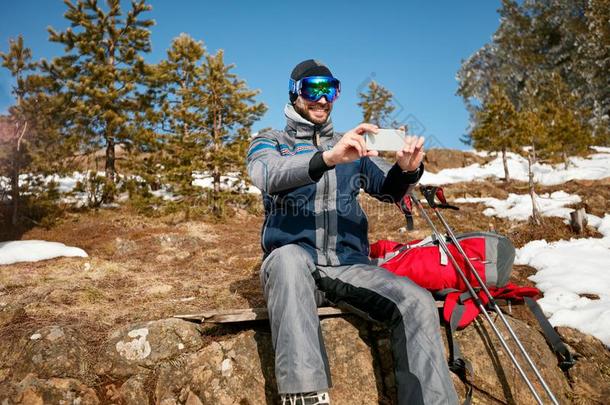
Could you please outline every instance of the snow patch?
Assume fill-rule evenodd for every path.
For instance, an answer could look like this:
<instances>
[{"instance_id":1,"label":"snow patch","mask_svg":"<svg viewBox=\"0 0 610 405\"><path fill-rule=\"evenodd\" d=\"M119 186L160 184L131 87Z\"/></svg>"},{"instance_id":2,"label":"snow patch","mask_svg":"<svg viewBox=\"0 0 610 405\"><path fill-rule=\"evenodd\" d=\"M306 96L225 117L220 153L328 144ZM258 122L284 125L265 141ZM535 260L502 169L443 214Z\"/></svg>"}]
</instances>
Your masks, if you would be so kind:
<instances>
[{"instance_id":1,"label":"snow patch","mask_svg":"<svg viewBox=\"0 0 610 405\"><path fill-rule=\"evenodd\" d=\"M221 176L220 181L220 190L236 189L235 188L242 190L246 193L257 194L261 193L257 187L251 185L247 186L245 182L240 177L240 173L229 173L225 176ZM193 172L193 178L192 185L203 188L209 189L213 188L213 178L210 173L204 172Z\"/></svg>"},{"instance_id":2,"label":"snow patch","mask_svg":"<svg viewBox=\"0 0 610 405\"><path fill-rule=\"evenodd\" d=\"M63 256L70 257L88 257L87 253L82 249L75 247L70 247L58 242L52 242L37 240L27 240L23 241L16 241L0 242L0 265L5 265L20 262L33 262L50 259Z\"/></svg>"},{"instance_id":3,"label":"snow patch","mask_svg":"<svg viewBox=\"0 0 610 405\"><path fill-rule=\"evenodd\" d=\"M586 158L574 157L569 158L570 166L566 170L563 164L554 165L535 163L532 167L535 182L544 185L555 185L564 183L571 180L592 180L610 177L610 148L598 147L593 147L597 153L591 155ZM462 168L444 169L437 173L425 172L420 180L422 184L438 185L472 181L479 181L491 177L504 178L503 159L499 156L490 162L482 166L477 163ZM528 160L517 154L508 152L507 157L510 178L523 181L528 181ZM481 156L485 156L486 152L476 152Z\"/></svg>"},{"instance_id":4,"label":"snow patch","mask_svg":"<svg viewBox=\"0 0 610 405\"><path fill-rule=\"evenodd\" d=\"M544 240L532 241L517 250L515 264L528 265L537 269L537 273L529 277L545 295L538 302L553 326L562 326L571 327L592 335L601 340L606 346L610 347L610 214L606 214L603 219L590 215L590 224L596 224L598 231L604 236L600 238L587 238L564 240L549 243ZM600 299L591 298L592 294Z\"/></svg>"},{"instance_id":5,"label":"snow patch","mask_svg":"<svg viewBox=\"0 0 610 405\"><path fill-rule=\"evenodd\" d=\"M510 193L506 200L501 200L489 197L475 198L458 198L454 200L457 203L473 203L480 202L489 207L482 212L487 216L494 216L516 220L526 220L531 216L532 210L532 202L529 194L521 195ZM537 196L536 200L540 209L541 216L556 216L566 219L570 219L570 213L573 209L564 207L567 205L578 203L582 200L578 195L572 195L562 191L557 191L550 194L542 194Z\"/></svg>"}]
</instances>

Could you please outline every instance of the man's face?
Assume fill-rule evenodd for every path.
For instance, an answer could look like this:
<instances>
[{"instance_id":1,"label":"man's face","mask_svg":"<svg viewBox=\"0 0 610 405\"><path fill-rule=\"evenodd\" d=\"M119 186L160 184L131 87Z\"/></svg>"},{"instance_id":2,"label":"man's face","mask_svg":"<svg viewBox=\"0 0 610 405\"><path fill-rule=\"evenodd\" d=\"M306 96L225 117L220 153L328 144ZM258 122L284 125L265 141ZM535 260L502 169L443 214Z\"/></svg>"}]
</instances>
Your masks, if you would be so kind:
<instances>
[{"instance_id":1,"label":"man's face","mask_svg":"<svg viewBox=\"0 0 610 405\"><path fill-rule=\"evenodd\" d=\"M325 96L321 97L318 101L312 102L306 100L300 96L295 100L295 110L302 116L309 121L315 124L322 124L326 122L332 110L333 103L328 103Z\"/></svg>"}]
</instances>

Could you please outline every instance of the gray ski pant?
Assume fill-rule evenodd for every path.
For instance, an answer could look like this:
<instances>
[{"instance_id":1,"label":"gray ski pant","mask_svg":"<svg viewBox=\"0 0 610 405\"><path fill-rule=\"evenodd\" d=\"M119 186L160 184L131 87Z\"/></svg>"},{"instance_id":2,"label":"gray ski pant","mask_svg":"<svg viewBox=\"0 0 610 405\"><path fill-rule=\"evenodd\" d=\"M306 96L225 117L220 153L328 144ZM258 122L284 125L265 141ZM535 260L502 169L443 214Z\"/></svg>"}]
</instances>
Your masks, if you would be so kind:
<instances>
[{"instance_id":1,"label":"gray ski pant","mask_svg":"<svg viewBox=\"0 0 610 405\"><path fill-rule=\"evenodd\" d=\"M399 404L458 404L458 399L450 375L440 334L438 312L431 294L404 277L400 277L374 265L318 266L304 249L296 245L286 245L275 250L266 258L261 267L261 279L267 304L275 353L275 370L279 393L294 393L327 390L332 384L317 309L323 302L322 295L332 303L351 307L375 320L383 322L390 327L398 400Z\"/></svg>"}]
</instances>

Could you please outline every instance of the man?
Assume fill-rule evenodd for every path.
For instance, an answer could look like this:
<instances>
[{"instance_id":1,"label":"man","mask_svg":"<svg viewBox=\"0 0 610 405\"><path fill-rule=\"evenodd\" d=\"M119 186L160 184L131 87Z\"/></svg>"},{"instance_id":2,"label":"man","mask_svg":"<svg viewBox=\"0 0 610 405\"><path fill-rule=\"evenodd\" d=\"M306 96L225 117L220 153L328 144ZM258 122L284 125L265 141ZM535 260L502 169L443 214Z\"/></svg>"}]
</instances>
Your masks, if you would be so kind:
<instances>
[{"instance_id":1,"label":"man","mask_svg":"<svg viewBox=\"0 0 610 405\"><path fill-rule=\"evenodd\" d=\"M422 175L423 138L407 137L403 149L396 153L396 163L392 166L367 149L362 135L367 132L377 132L377 126L364 123L343 134L335 133L329 116L340 91L340 83L326 66L316 60L306 60L295 67L291 74L289 94L290 102L285 108L287 123L284 131L273 130L259 134L251 141L247 159L249 173L253 183L262 191L266 217L262 231L261 244L265 255L261 270L261 280L268 307L275 353L275 372L282 404L330 404L328 391L332 383L316 308L325 300L386 323L391 329L398 400L400 404L456 404L457 398L446 362L440 335L438 313L430 293L404 278L372 265L368 257L367 219L356 199L361 189L383 201L399 201Z\"/></svg>"}]
</instances>

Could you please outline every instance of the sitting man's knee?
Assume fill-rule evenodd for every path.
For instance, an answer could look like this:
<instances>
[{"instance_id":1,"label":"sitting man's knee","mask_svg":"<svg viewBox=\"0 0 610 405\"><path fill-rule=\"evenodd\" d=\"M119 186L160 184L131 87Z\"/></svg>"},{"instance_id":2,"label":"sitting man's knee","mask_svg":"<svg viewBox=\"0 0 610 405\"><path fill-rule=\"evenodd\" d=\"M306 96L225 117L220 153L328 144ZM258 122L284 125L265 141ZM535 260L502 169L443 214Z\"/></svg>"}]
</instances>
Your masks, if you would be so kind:
<instances>
[{"instance_id":1,"label":"sitting man's knee","mask_svg":"<svg viewBox=\"0 0 610 405\"><path fill-rule=\"evenodd\" d=\"M434 316L437 312L436 303L431 293L427 290L413 283L405 283L399 294L401 303L399 306L404 311L414 310L420 314L426 314Z\"/></svg>"},{"instance_id":2,"label":"sitting man's knee","mask_svg":"<svg viewBox=\"0 0 610 405\"><path fill-rule=\"evenodd\" d=\"M309 255L302 247L293 244L289 244L276 249L266 259L261 268L262 271L266 272L267 277L277 277L281 279L290 280L301 277L310 273L314 267L313 261Z\"/></svg>"}]
</instances>

